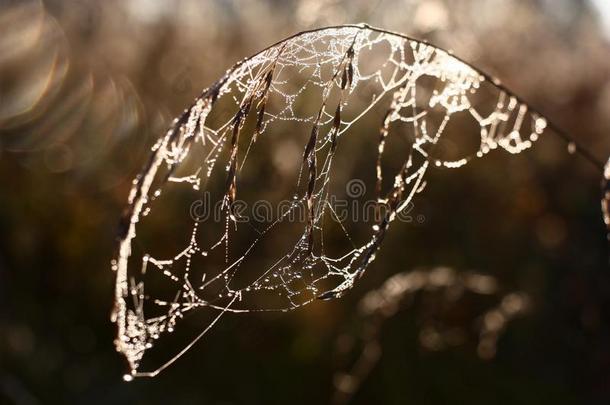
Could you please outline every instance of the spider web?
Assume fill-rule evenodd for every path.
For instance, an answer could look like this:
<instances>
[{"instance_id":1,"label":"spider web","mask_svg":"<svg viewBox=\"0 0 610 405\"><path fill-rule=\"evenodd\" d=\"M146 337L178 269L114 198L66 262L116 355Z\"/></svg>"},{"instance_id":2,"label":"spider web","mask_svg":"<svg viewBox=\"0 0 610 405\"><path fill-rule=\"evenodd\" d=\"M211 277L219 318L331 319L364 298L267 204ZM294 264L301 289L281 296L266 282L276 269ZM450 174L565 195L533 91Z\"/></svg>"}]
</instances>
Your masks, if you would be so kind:
<instances>
[{"instance_id":1,"label":"spider web","mask_svg":"<svg viewBox=\"0 0 610 405\"><path fill-rule=\"evenodd\" d=\"M546 129L546 121L502 87L451 54L432 45L365 26L346 26L301 33L281 42L235 65L218 81L204 91L157 142L141 174L134 180L121 226L118 251L112 267L116 274L115 306L112 318L119 328L115 347L126 357L130 370L125 378L156 375L183 354L227 312L289 311L317 299L334 299L349 291L374 258L390 225L409 207L415 195L424 190L426 173L432 168L455 169L498 148L516 154L530 147ZM364 230L350 231L348 221L341 219L330 201L343 190L348 179L342 169L356 149L371 159L368 195L376 203L376 217ZM150 372L139 371L144 354L169 334L186 315L202 309L210 311L204 330L162 365ZM276 201L286 198L283 213L261 225L245 221L236 205L241 199ZM341 235L342 243L325 243L330 235ZM213 205L215 217L200 215L200 211L211 212ZM342 147L354 141L361 149ZM363 138L376 146L364 148ZM258 187L260 179L267 180L267 187Z\"/></svg>"}]
</instances>

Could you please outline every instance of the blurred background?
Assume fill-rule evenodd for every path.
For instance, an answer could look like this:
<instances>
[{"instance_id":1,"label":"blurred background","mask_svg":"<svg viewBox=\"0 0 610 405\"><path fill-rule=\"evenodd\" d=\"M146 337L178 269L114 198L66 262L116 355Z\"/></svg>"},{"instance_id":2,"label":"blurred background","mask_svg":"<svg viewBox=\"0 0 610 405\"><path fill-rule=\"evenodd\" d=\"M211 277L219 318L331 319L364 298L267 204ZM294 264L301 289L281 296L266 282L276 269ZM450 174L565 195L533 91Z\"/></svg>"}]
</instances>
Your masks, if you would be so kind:
<instances>
[{"instance_id":1,"label":"blurred background","mask_svg":"<svg viewBox=\"0 0 610 405\"><path fill-rule=\"evenodd\" d=\"M605 404L610 402L610 278L607 241L599 207L601 173L581 157L567 152L566 144L550 136L519 157L499 153L456 171L435 173L413 209L414 222L391 230L375 263L351 294L340 300L316 303L291 313L227 317L194 349L156 379L123 383L124 363L113 347L115 329L108 319L112 305L114 274L110 269L119 218L131 184L153 143L179 112L235 62L299 30L334 24L362 22L411 35L447 49L495 76L583 144L602 162L610 153L610 4L605 0L364 0L240 1L232 0L2 1L0 10L0 402L24 404L53 403L329 403L334 400L356 403ZM458 274L471 270L492 277L499 290L527 295L528 311L508 323L493 350L481 350L482 329L491 321L483 315L500 302L474 294L457 297L433 287L388 310L371 325L359 302L394 274L447 265ZM358 357L358 343L374 334L377 345L365 378L349 380L350 361Z\"/></svg>"}]
</instances>

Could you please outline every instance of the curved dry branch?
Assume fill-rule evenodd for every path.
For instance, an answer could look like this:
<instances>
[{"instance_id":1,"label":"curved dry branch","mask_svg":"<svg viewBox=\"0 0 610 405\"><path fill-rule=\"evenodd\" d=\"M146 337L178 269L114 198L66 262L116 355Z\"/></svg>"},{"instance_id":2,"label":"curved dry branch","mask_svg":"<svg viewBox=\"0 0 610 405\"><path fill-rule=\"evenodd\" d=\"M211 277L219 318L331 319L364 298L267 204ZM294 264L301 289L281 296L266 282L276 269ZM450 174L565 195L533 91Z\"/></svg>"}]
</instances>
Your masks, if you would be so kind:
<instances>
[{"instance_id":1,"label":"curved dry branch","mask_svg":"<svg viewBox=\"0 0 610 405\"><path fill-rule=\"evenodd\" d=\"M335 389L332 402L338 404L348 403L362 385L373 370L383 354L381 336L385 323L399 312L413 308L415 295L430 294L435 296L437 301L452 307L467 294L491 296L498 302L494 307L488 308L473 320L474 328L478 335L476 344L479 357L486 360L494 357L498 340L511 321L527 312L531 306L529 297L524 292L502 292L497 279L489 275L472 272L459 272L447 267L438 267L431 269L420 269L399 273L391 277L380 287L367 293L359 302L357 316L360 324L356 336L349 334L341 334L336 341L336 354L340 365L334 375L333 384ZM443 325L441 318L433 320L425 320L419 334L420 345L429 350L437 351L453 345L465 343L468 327L457 328Z\"/></svg>"}]
</instances>

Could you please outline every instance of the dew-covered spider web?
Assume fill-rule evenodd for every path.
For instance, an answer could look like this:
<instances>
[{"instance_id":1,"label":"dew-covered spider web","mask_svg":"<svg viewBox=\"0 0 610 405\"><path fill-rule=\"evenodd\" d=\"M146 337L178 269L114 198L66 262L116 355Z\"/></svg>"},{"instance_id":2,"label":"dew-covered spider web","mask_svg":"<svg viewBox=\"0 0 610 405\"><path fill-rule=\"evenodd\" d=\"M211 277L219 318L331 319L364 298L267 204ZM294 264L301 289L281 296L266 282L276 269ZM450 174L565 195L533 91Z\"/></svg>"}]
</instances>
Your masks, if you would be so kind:
<instances>
[{"instance_id":1,"label":"dew-covered spider web","mask_svg":"<svg viewBox=\"0 0 610 405\"><path fill-rule=\"evenodd\" d=\"M348 292L373 261L388 230L425 188L427 171L438 169L456 169L497 149L516 154L530 147L546 129L547 121L497 83L445 51L428 44L366 26L344 26L301 33L276 44L229 69L221 79L205 90L154 145L150 158L133 183L121 228L119 248L112 267L116 273L116 293L113 319L118 328L116 347L126 358L130 369L125 378L156 375L198 341L224 314L258 311L289 311L318 299L334 299ZM194 313L203 313L198 334L189 338L159 363L143 366L145 354L171 336L176 328ZM350 177L356 162L367 161L357 169L364 174L359 184ZM362 203L371 215L365 218L356 202Z\"/></svg>"}]
</instances>

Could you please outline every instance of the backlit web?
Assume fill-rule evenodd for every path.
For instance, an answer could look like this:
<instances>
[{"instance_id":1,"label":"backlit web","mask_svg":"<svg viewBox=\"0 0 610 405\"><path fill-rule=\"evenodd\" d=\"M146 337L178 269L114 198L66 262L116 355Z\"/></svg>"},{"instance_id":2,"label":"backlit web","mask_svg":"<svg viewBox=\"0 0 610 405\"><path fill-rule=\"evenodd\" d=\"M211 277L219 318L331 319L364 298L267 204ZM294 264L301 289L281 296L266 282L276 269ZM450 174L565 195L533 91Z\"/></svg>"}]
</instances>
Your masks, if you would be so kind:
<instances>
[{"instance_id":1,"label":"backlit web","mask_svg":"<svg viewBox=\"0 0 610 405\"><path fill-rule=\"evenodd\" d=\"M119 248L112 267L116 273L116 293L113 319L119 328L115 347L126 357L131 371L125 378L156 375L186 351L226 312L288 311L318 299L332 299L347 293L373 260L390 225L408 209L415 195L425 190L425 173L433 168L455 169L498 148L516 154L531 146L545 130L546 121L485 76L444 51L427 44L365 26L345 26L302 33L281 42L234 66L194 102L153 146L152 153L141 174L134 181L121 229ZM162 342L188 314L207 310L201 333L184 344L153 371L140 371L145 352ZM254 222L239 206L265 201L275 214ZM374 202L374 215L366 220L355 215L351 200L368 200ZM370 163L359 169L367 173L361 183L353 183L348 169L356 156ZM347 199L347 215L339 214L335 198ZM353 186L364 186L363 190L349 190Z\"/></svg>"}]
</instances>

